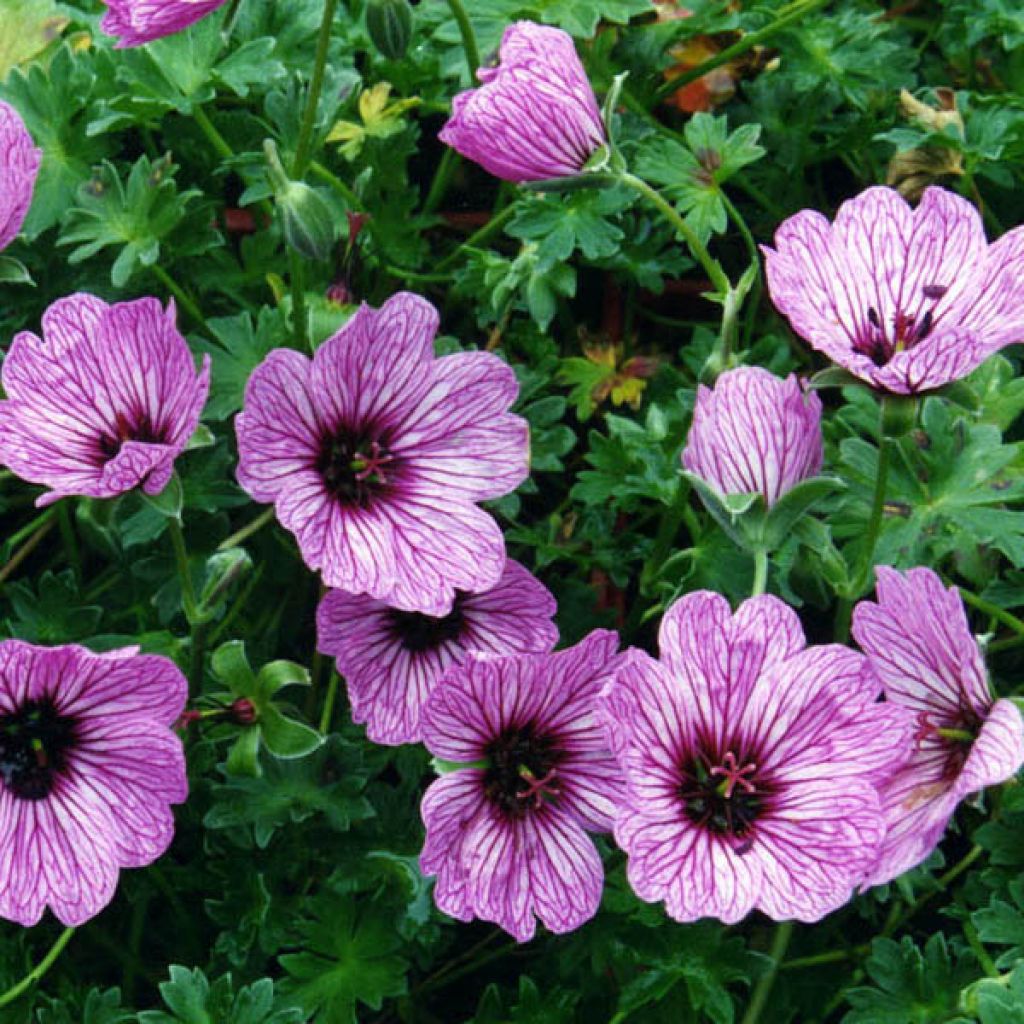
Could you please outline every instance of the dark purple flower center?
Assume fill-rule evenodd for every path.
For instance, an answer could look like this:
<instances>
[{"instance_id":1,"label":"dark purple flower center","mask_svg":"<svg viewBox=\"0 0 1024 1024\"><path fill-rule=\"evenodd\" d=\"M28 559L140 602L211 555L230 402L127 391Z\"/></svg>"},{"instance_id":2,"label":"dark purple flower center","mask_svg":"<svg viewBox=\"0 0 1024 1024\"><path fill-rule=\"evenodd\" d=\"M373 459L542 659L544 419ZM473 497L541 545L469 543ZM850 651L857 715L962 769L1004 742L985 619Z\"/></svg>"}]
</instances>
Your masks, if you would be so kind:
<instances>
[{"instance_id":1,"label":"dark purple flower center","mask_svg":"<svg viewBox=\"0 0 1024 1024\"><path fill-rule=\"evenodd\" d=\"M365 507L385 492L396 466L396 458L389 451L384 437L375 437L368 431L358 433L347 428L342 428L323 438L315 466L323 479L327 490L343 504Z\"/></svg>"},{"instance_id":2,"label":"dark purple flower center","mask_svg":"<svg viewBox=\"0 0 1024 1024\"><path fill-rule=\"evenodd\" d=\"M421 613L390 609L387 614L393 634L405 650L415 653L419 653L437 648L447 641L456 640L461 634L464 623L463 608L467 595L457 591L452 610L446 615L438 618Z\"/></svg>"},{"instance_id":3,"label":"dark purple flower center","mask_svg":"<svg viewBox=\"0 0 1024 1024\"><path fill-rule=\"evenodd\" d=\"M557 780L557 766L562 757L553 737L538 733L533 723L520 727L507 729L491 742L486 751L488 764L484 778L484 791L489 800L511 818L522 819L530 809L539 810L545 802L560 795Z\"/></svg>"},{"instance_id":4,"label":"dark purple flower center","mask_svg":"<svg viewBox=\"0 0 1024 1024\"><path fill-rule=\"evenodd\" d=\"M923 301L916 312L897 310L892 316L890 324L884 323L877 309L872 306L867 309L866 321L854 346L856 350L869 357L876 366L885 366L897 353L910 349L929 336L935 325L934 307L948 291L947 286L932 284L921 287ZM931 304L925 309L926 302Z\"/></svg>"},{"instance_id":5,"label":"dark purple flower center","mask_svg":"<svg viewBox=\"0 0 1024 1024\"><path fill-rule=\"evenodd\" d=\"M758 765L748 758L738 756L729 749L723 756L711 758L699 751L695 759L682 767L682 778L678 790L686 815L693 823L718 835L734 837L743 840L752 838L754 822L764 808L770 787L758 779Z\"/></svg>"},{"instance_id":6,"label":"dark purple flower center","mask_svg":"<svg viewBox=\"0 0 1024 1024\"><path fill-rule=\"evenodd\" d=\"M37 700L28 700L11 712L0 714L0 778L7 789L17 798L30 801L44 800L52 790L57 776L67 768L67 754L74 748L77 738L75 719L60 714L50 697Z\"/></svg>"},{"instance_id":7,"label":"dark purple flower center","mask_svg":"<svg viewBox=\"0 0 1024 1024\"><path fill-rule=\"evenodd\" d=\"M104 462L111 460L118 455L123 444L127 441L150 443L164 443L166 439L165 429L155 427L147 413L143 413L133 419L119 411L114 427L111 432L102 434L99 440L99 446Z\"/></svg>"}]
</instances>

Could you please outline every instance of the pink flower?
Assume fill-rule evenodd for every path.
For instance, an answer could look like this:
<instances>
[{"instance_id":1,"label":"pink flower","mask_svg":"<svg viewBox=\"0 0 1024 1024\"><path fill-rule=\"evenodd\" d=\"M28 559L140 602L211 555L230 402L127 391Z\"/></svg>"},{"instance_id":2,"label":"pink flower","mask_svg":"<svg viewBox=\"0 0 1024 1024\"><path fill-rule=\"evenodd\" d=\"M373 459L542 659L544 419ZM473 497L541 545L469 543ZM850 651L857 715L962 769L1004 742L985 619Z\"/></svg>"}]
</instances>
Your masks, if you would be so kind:
<instances>
[{"instance_id":1,"label":"pink flower","mask_svg":"<svg viewBox=\"0 0 1024 1024\"><path fill-rule=\"evenodd\" d=\"M989 690L983 657L970 631L962 601L955 587L947 590L933 570L915 567L904 574L886 566L876 566L878 603L863 601L853 611L853 634L881 676L887 700L914 713L917 728L910 744L911 757L885 779L880 792L889 830L867 884L882 884L923 861L939 842L958 803L968 795L1011 778L1024 762L1024 727L1019 710L1009 699L993 700Z\"/></svg>"},{"instance_id":2,"label":"pink flower","mask_svg":"<svg viewBox=\"0 0 1024 1024\"><path fill-rule=\"evenodd\" d=\"M109 9L101 22L101 29L109 35L119 37L116 48L136 47L183 30L223 5L227 0L104 0Z\"/></svg>"},{"instance_id":3,"label":"pink flower","mask_svg":"<svg viewBox=\"0 0 1024 1024\"><path fill-rule=\"evenodd\" d=\"M400 609L441 617L449 613L457 590L478 592L496 585L505 565L504 539L497 523L475 503L511 492L528 474L528 430L525 421L506 412L519 391L512 368L490 353L465 352L434 359L432 344L438 327L438 313L428 301L409 293L399 293L375 311L364 304L338 333L321 345L311 360L295 351L276 349L253 373L247 385L244 411L236 418L239 452L238 481L256 501L275 502L278 520L296 535L306 565L322 571L325 584L355 594L365 594Z\"/></svg>"},{"instance_id":4,"label":"pink flower","mask_svg":"<svg viewBox=\"0 0 1024 1024\"><path fill-rule=\"evenodd\" d=\"M769 291L778 309L788 317L795 331L836 363L880 390L911 395L942 386L965 376L1000 347L1024 339L1024 228L1013 229L989 247L980 215L969 201L941 188L929 187L915 211L893 189L873 186L841 206L832 225L817 211L804 210L785 221L775 235L775 249L765 248Z\"/></svg>"},{"instance_id":5,"label":"pink flower","mask_svg":"<svg viewBox=\"0 0 1024 1024\"><path fill-rule=\"evenodd\" d=\"M682 457L684 467L702 478L722 495L760 493L769 507L796 484L818 472L822 464L821 401L813 392L806 395L794 374L783 381L760 367L743 367L722 373L712 390L700 385L692 425Z\"/></svg>"},{"instance_id":6,"label":"pink flower","mask_svg":"<svg viewBox=\"0 0 1024 1024\"><path fill-rule=\"evenodd\" d=\"M424 874L437 874L434 897L440 910L464 922L476 917L497 923L521 942L534 937L536 917L553 932L571 932L596 913L604 883L601 859L587 832L610 828L617 789L617 769L595 714L598 695L618 661L616 634L598 629L575 646L556 653L497 658L474 655L442 676L423 707L424 743L436 757L463 765L434 782L423 797L422 815L428 833L420 861Z\"/></svg>"},{"instance_id":7,"label":"pink flower","mask_svg":"<svg viewBox=\"0 0 1024 1024\"><path fill-rule=\"evenodd\" d=\"M43 339L25 331L14 339L1 370L7 400L0 402L0 460L21 478L52 488L37 500L37 505L49 504L69 494L108 498L141 485L147 494L158 494L171 478L174 462L196 429L209 387L209 356L198 374L185 340L176 328L173 301L165 311L153 297L112 305L81 292L54 302L43 315Z\"/></svg>"},{"instance_id":8,"label":"pink flower","mask_svg":"<svg viewBox=\"0 0 1024 1024\"><path fill-rule=\"evenodd\" d=\"M19 233L30 206L42 156L42 150L35 146L32 138L17 111L7 103L0 101L0 250L4 250Z\"/></svg>"},{"instance_id":9,"label":"pink flower","mask_svg":"<svg viewBox=\"0 0 1024 1024\"><path fill-rule=\"evenodd\" d=\"M558 640L558 632L551 620L557 607L552 594L521 565L509 559L495 588L476 594L458 592L449 614L439 617L396 609L364 595L352 595L337 589L326 593L317 612L318 649L335 657L338 670L346 680L354 722L367 724L367 736L376 743L394 745L421 741L421 708L436 683L450 666L462 662L469 652L497 655L549 651Z\"/></svg>"},{"instance_id":10,"label":"pink flower","mask_svg":"<svg viewBox=\"0 0 1024 1024\"><path fill-rule=\"evenodd\" d=\"M29 927L39 921L47 905L64 925L79 925L102 910L114 896L120 867L140 867L155 861L169 846L175 827L170 805L182 802L188 793L182 744L170 727L182 711L187 693L187 681L169 658L140 654L134 646L98 655L78 646L38 647L16 640L0 641L0 915Z\"/></svg>"},{"instance_id":11,"label":"pink flower","mask_svg":"<svg viewBox=\"0 0 1024 1024\"><path fill-rule=\"evenodd\" d=\"M562 30L522 20L506 28L501 45L499 67L481 68L477 74L483 86L458 94L453 101L453 114L440 133L440 139L494 175L516 183L579 174L594 153L607 141L597 102L570 36Z\"/></svg>"},{"instance_id":12,"label":"pink flower","mask_svg":"<svg viewBox=\"0 0 1024 1024\"><path fill-rule=\"evenodd\" d=\"M778 599L767 595L745 601L733 616L724 597L705 591L689 594L668 609L660 629L660 661L632 650L603 699L608 726L627 784L615 821L615 839L628 854L628 879L641 900L664 901L668 915L682 922L711 916L733 924L756 908L775 919L817 920L846 902L876 857L885 829L875 783L900 762L913 725L903 710L877 702L880 685L865 657L838 645L807 647L797 615Z\"/></svg>"}]
</instances>

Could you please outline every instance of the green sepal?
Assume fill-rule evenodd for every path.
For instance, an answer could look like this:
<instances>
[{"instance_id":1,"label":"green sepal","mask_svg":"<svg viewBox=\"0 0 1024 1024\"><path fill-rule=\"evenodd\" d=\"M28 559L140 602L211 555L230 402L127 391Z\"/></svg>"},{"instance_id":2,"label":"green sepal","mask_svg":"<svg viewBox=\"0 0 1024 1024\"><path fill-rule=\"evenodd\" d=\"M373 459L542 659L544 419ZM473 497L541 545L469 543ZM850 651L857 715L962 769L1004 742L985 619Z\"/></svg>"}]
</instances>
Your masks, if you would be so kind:
<instances>
[{"instance_id":1,"label":"green sepal","mask_svg":"<svg viewBox=\"0 0 1024 1024\"><path fill-rule=\"evenodd\" d=\"M257 777L263 774L258 757L260 741L260 729L256 724L246 727L242 730L228 752L225 768L229 775Z\"/></svg>"},{"instance_id":2,"label":"green sepal","mask_svg":"<svg viewBox=\"0 0 1024 1024\"><path fill-rule=\"evenodd\" d=\"M847 370L837 366L830 366L812 375L807 381L805 386L809 390L818 390L853 386L868 388L867 383Z\"/></svg>"},{"instance_id":3,"label":"green sepal","mask_svg":"<svg viewBox=\"0 0 1024 1024\"><path fill-rule=\"evenodd\" d=\"M255 702L258 690L257 679L250 666L246 655L243 642L239 640L224 642L212 653L211 664L214 674L225 683L236 697L246 697Z\"/></svg>"},{"instance_id":4,"label":"green sepal","mask_svg":"<svg viewBox=\"0 0 1024 1024\"><path fill-rule=\"evenodd\" d=\"M907 396L885 394L881 401L880 421L882 434L889 438L900 438L909 433L916 426L920 403L917 397L912 395Z\"/></svg>"},{"instance_id":5,"label":"green sepal","mask_svg":"<svg viewBox=\"0 0 1024 1024\"><path fill-rule=\"evenodd\" d=\"M209 447L215 444L216 440L215 436L211 430L205 424L199 423L186 445L184 451L190 451Z\"/></svg>"},{"instance_id":6,"label":"green sepal","mask_svg":"<svg viewBox=\"0 0 1024 1024\"><path fill-rule=\"evenodd\" d=\"M0 284L23 284L34 286L35 282L25 265L11 256L0 255Z\"/></svg>"},{"instance_id":7,"label":"green sepal","mask_svg":"<svg viewBox=\"0 0 1024 1024\"><path fill-rule=\"evenodd\" d=\"M731 540L741 548L752 551L763 547L764 505L762 497L757 494L745 494L723 495L696 474L684 470L682 474L700 496L707 510Z\"/></svg>"},{"instance_id":8,"label":"green sepal","mask_svg":"<svg viewBox=\"0 0 1024 1024\"><path fill-rule=\"evenodd\" d=\"M291 685L310 686L311 678L308 669L297 663L285 660L277 660L268 663L262 667L256 677L253 698L258 707L262 708L262 703L268 701L282 688Z\"/></svg>"},{"instance_id":9,"label":"green sepal","mask_svg":"<svg viewBox=\"0 0 1024 1024\"><path fill-rule=\"evenodd\" d=\"M144 502L164 517L180 521L183 504L183 490L180 478L175 471L171 477L164 489L157 495L149 495L143 490L139 491Z\"/></svg>"},{"instance_id":10,"label":"green sepal","mask_svg":"<svg viewBox=\"0 0 1024 1024\"><path fill-rule=\"evenodd\" d=\"M788 491L768 510L764 524L763 540L767 550L774 550L781 546L792 532L796 524L800 520L820 501L832 494L845 489L847 485L840 478L831 476L818 476L803 480L795 485Z\"/></svg>"},{"instance_id":11,"label":"green sepal","mask_svg":"<svg viewBox=\"0 0 1024 1024\"><path fill-rule=\"evenodd\" d=\"M471 762L461 762L451 761L436 757L431 759L431 766L437 775L443 775L462 770L469 769L476 769L483 770L490 766L488 759L483 759Z\"/></svg>"},{"instance_id":12,"label":"green sepal","mask_svg":"<svg viewBox=\"0 0 1024 1024\"><path fill-rule=\"evenodd\" d=\"M287 718L274 706L269 704L259 711L258 728L267 749L274 756L283 759L291 759L303 757L314 751L325 742L325 738L311 727L292 719Z\"/></svg>"}]
</instances>

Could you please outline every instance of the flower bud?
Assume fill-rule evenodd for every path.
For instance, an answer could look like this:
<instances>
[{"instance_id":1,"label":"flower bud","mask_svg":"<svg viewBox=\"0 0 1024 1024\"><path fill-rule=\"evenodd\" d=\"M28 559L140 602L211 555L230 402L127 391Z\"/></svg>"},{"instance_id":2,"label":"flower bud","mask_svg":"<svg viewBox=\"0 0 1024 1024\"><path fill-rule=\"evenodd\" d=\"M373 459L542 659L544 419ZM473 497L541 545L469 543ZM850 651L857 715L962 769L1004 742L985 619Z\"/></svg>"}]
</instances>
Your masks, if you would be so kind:
<instances>
[{"instance_id":1,"label":"flower bud","mask_svg":"<svg viewBox=\"0 0 1024 1024\"><path fill-rule=\"evenodd\" d=\"M288 244L307 259L322 260L329 258L335 239L335 233L331 209L318 192L304 182L290 180L285 171L273 140L265 140L264 148L268 163L268 176L275 194L276 204L281 216L284 235Z\"/></svg>"},{"instance_id":2,"label":"flower bud","mask_svg":"<svg viewBox=\"0 0 1024 1024\"><path fill-rule=\"evenodd\" d=\"M366 11L366 26L371 40L379 52L385 57L392 60L398 60L404 57L411 40L413 23L411 9L407 0L369 0Z\"/></svg>"},{"instance_id":3,"label":"flower bud","mask_svg":"<svg viewBox=\"0 0 1024 1024\"><path fill-rule=\"evenodd\" d=\"M252 701L245 697L241 697L234 700L227 710L232 721L239 725L245 726L252 725L256 720L258 716L258 712Z\"/></svg>"}]
</instances>

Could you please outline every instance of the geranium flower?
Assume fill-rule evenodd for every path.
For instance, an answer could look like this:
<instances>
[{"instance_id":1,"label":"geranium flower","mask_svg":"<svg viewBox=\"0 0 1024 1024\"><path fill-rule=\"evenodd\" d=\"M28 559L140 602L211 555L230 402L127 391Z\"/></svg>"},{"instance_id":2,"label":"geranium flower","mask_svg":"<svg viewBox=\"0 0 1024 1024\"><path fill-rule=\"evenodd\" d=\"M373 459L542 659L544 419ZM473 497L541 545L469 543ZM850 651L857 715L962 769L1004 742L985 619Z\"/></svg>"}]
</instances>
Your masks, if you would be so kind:
<instances>
[{"instance_id":1,"label":"geranium flower","mask_svg":"<svg viewBox=\"0 0 1024 1024\"><path fill-rule=\"evenodd\" d=\"M0 641L0 915L29 927L39 921L47 905L66 926L78 925L95 915L113 899L120 868L144 866L159 858L172 840L175 822L169 805L183 801L188 793L182 744L170 727L182 711L187 693L186 679L169 658L139 654L135 646L97 655L79 646L39 647L16 640Z\"/></svg>"},{"instance_id":2,"label":"geranium flower","mask_svg":"<svg viewBox=\"0 0 1024 1024\"><path fill-rule=\"evenodd\" d=\"M115 48L136 47L183 30L223 5L227 0L104 0L109 9L101 22L101 29L109 35L119 37Z\"/></svg>"},{"instance_id":3,"label":"geranium flower","mask_svg":"<svg viewBox=\"0 0 1024 1024\"><path fill-rule=\"evenodd\" d=\"M885 829L875 783L894 769L908 743L913 723L903 709L877 702L881 686L864 656L838 645L807 647L797 615L778 599L767 595L745 601L733 616L723 596L701 590L671 605L660 626L660 661L634 649L604 697L605 717L627 784L615 820L615 839L629 856L627 877L640 899L664 902L669 916L683 922L711 916L733 924L756 908L773 918L815 921L846 902L876 857Z\"/></svg>"},{"instance_id":4,"label":"geranium flower","mask_svg":"<svg viewBox=\"0 0 1024 1024\"><path fill-rule=\"evenodd\" d=\"M742 367L720 374L713 389L699 386L692 424L682 456L683 466L704 480L722 495L760 493L769 507L795 485L818 472L822 464L821 401L815 393L805 393L794 374L783 381L767 370L757 367Z\"/></svg>"},{"instance_id":5,"label":"geranium flower","mask_svg":"<svg viewBox=\"0 0 1024 1024\"><path fill-rule=\"evenodd\" d=\"M474 503L510 493L528 474L528 430L525 421L506 412L519 391L512 368L490 353L465 352L434 359L432 347L439 316L431 303L411 293L399 293L377 311L364 304L337 334L322 344L311 360L292 350L276 350L253 372L247 385L244 410L236 419L239 449L238 481L255 500L275 503L278 519L297 536L302 556L311 569L321 570L327 586L370 596L402 610L447 616L457 590L476 592L496 585L505 565L504 539L497 523Z\"/></svg>"},{"instance_id":6,"label":"geranium flower","mask_svg":"<svg viewBox=\"0 0 1024 1024\"><path fill-rule=\"evenodd\" d=\"M110 305L93 296L79 293L56 301L42 315L43 339L25 331L15 338L1 368L7 400L0 402L0 461L23 479L52 488L35 502L43 506L70 494L109 498L140 485L147 494L159 494L172 476L174 461L195 431L209 389L209 356L198 373L186 342L176 328L174 302L165 310L153 297Z\"/></svg>"},{"instance_id":7,"label":"geranium flower","mask_svg":"<svg viewBox=\"0 0 1024 1024\"><path fill-rule=\"evenodd\" d=\"M476 917L497 923L521 942L533 937L537 918L553 932L570 932L596 913L603 885L603 864L587 832L610 828L617 787L617 768L595 713L598 696L618 661L616 634L598 629L575 646L556 653L494 658L473 655L444 675L425 702L422 721L425 744L435 757L464 765L433 782L424 796L421 813L428 832L420 863L424 873L437 875L434 896L440 910L464 922Z\"/></svg>"},{"instance_id":8,"label":"geranium flower","mask_svg":"<svg viewBox=\"0 0 1024 1024\"><path fill-rule=\"evenodd\" d=\"M558 632L551 620L557 605L549 591L521 565L510 558L496 587L480 593L457 593L450 613L439 617L395 609L370 597L331 590L321 600L317 615L318 649L336 658L337 668L346 680L354 722L367 724L367 736L375 742L394 745L421 741L421 708L437 681L449 667L464 660L468 652L502 655L550 650L558 640Z\"/></svg>"},{"instance_id":9,"label":"geranium flower","mask_svg":"<svg viewBox=\"0 0 1024 1024\"><path fill-rule=\"evenodd\" d=\"M852 632L881 677L887 700L915 714L917 728L910 744L911 758L885 778L880 792L889 830L867 884L882 884L920 863L937 846L958 803L968 795L1011 778L1024 762L1024 727L1019 710L1010 699L994 700L989 690L983 656L970 631L961 598L954 587L947 590L933 570L921 567L902 573L886 566L876 566L878 602L861 601L854 610Z\"/></svg>"},{"instance_id":10,"label":"geranium flower","mask_svg":"<svg viewBox=\"0 0 1024 1024\"><path fill-rule=\"evenodd\" d=\"M451 116L438 138L497 177L517 183L578 174L607 138L594 93L569 35L562 30L522 20L506 28L500 48L500 65L477 70L482 86L454 96Z\"/></svg>"},{"instance_id":11,"label":"geranium flower","mask_svg":"<svg viewBox=\"0 0 1024 1024\"><path fill-rule=\"evenodd\" d=\"M35 144L17 111L7 103L0 101L0 250L5 249L19 233L30 206L43 152Z\"/></svg>"},{"instance_id":12,"label":"geranium flower","mask_svg":"<svg viewBox=\"0 0 1024 1024\"><path fill-rule=\"evenodd\" d=\"M965 376L1000 347L1024 339L1024 227L1012 230L988 246L980 215L969 201L939 187L928 187L915 210L891 188L873 186L840 206L833 224L816 211L804 210L783 222L775 236L775 249L765 248L769 289L773 300L797 333L843 368L882 391L908 395L935 389Z\"/></svg>"}]
</instances>

